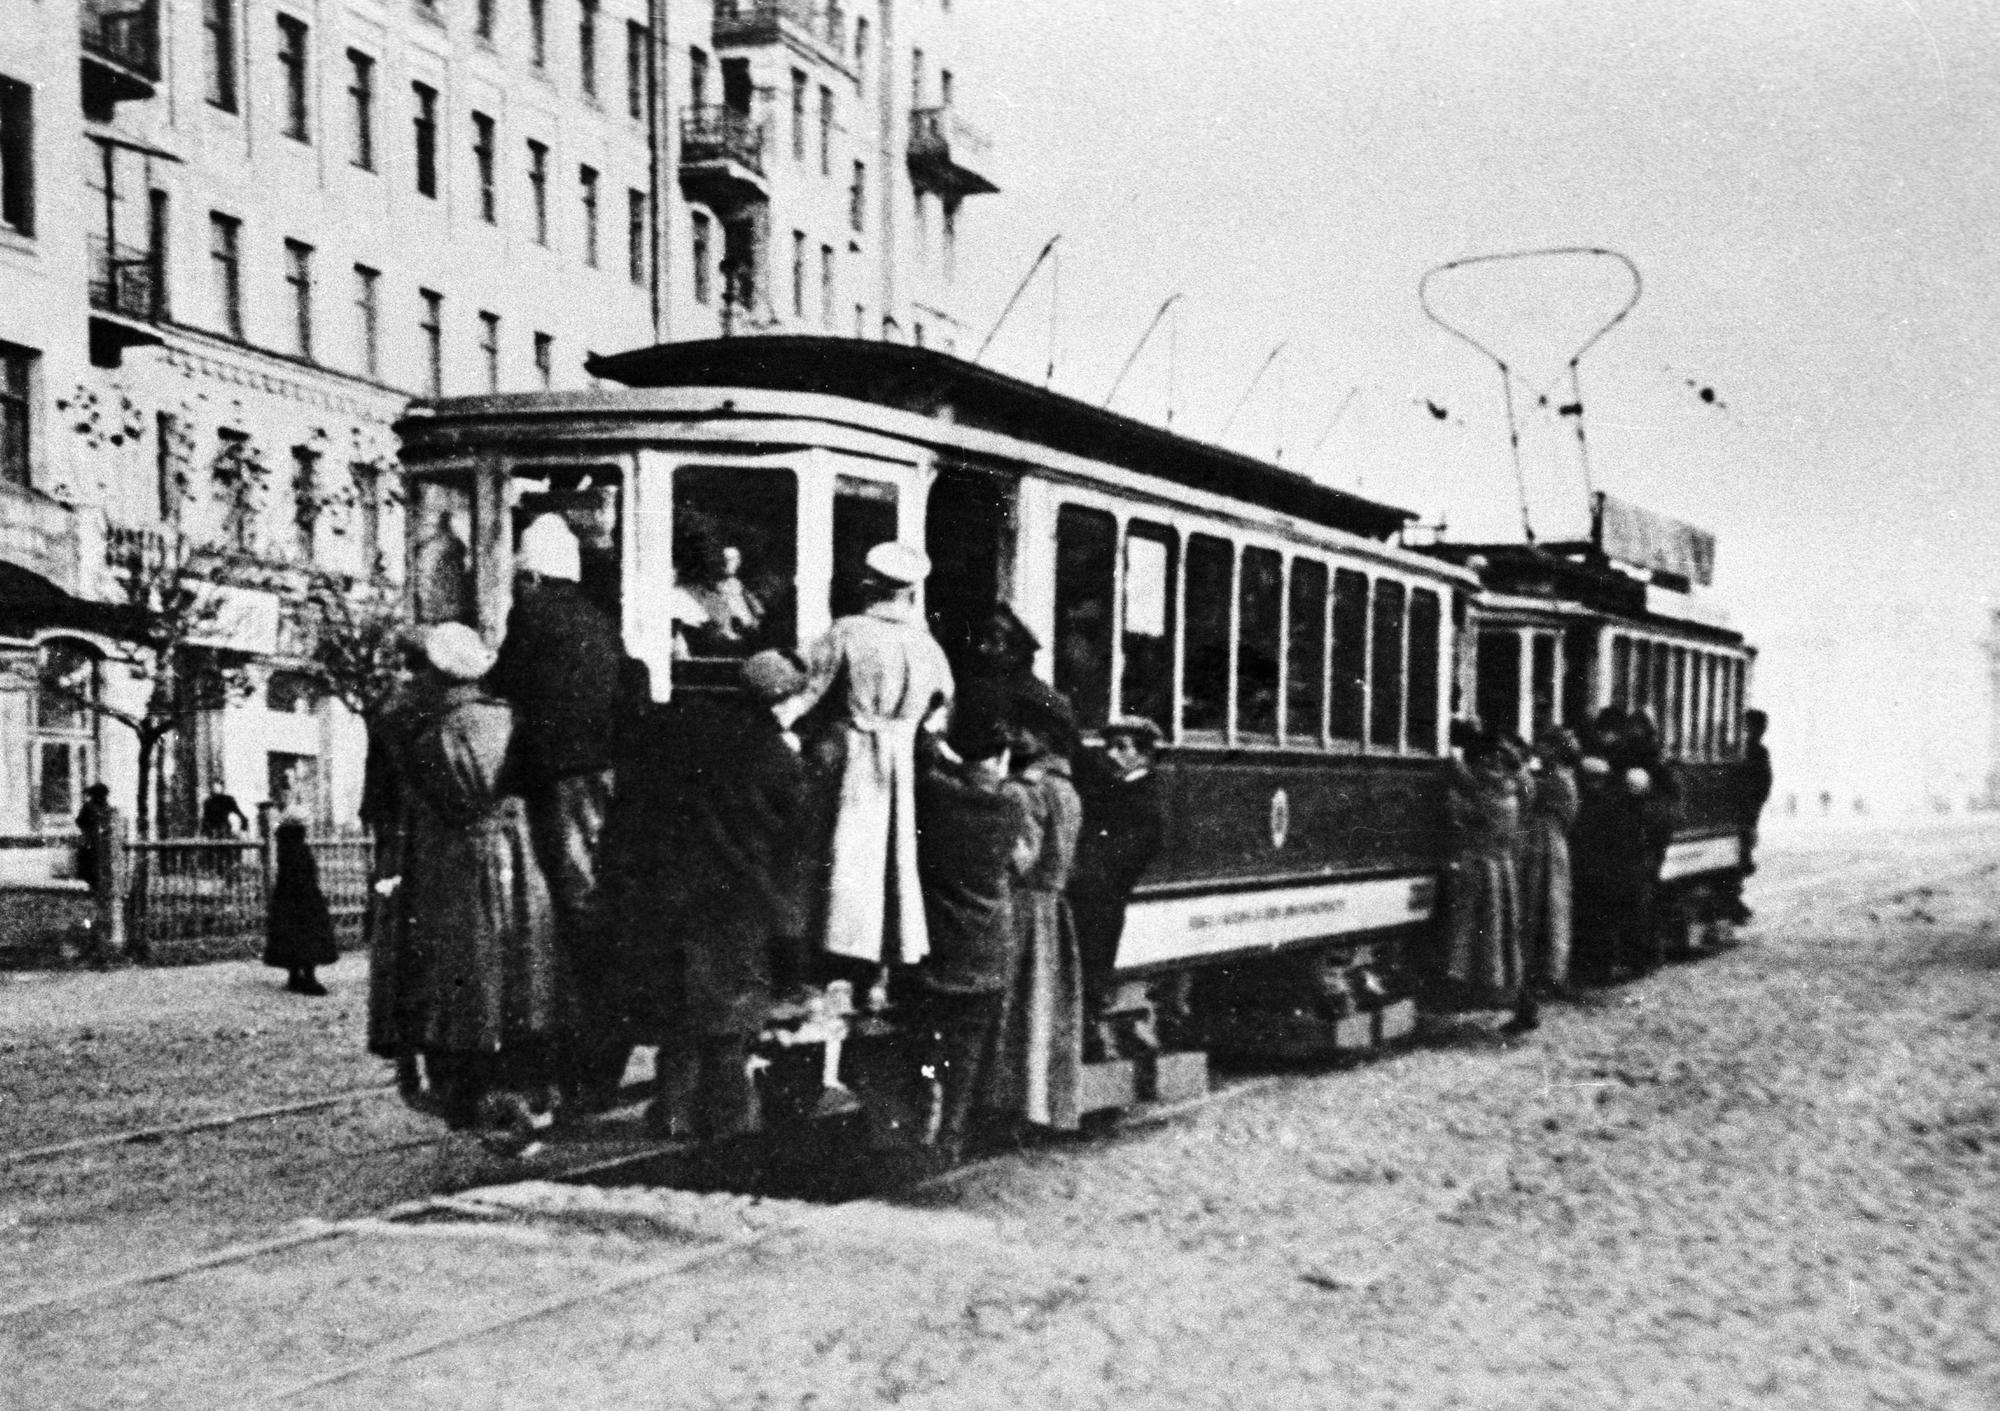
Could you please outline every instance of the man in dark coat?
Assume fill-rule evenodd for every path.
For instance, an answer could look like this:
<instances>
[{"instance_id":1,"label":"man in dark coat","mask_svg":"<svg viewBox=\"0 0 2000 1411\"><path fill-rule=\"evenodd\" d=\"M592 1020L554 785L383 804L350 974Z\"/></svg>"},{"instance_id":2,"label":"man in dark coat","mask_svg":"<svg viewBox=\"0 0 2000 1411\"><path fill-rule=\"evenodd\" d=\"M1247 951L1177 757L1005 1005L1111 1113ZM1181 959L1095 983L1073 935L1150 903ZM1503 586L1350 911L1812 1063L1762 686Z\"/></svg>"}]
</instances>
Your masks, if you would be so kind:
<instances>
[{"instance_id":1,"label":"man in dark coat","mask_svg":"<svg viewBox=\"0 0 2000 1411\"><path fill-rule=\"evenodd\" d=\"M1642 797L1651 776L1634 764L1633 721L1623 708L1607 707L1594 720L1589 746L1578 768L1580 807L1572 854L1574 911L1573 974L1585 983L1610 983L1637 966L1650 945L1652 869Z\"/></svg>"},{"instance_id":2,"label":"man in dark coat","mask_svg":"<svg viewBox=\"0 0 2000 1411\"><path fill-rule=\"evenodd\" d=\"M1008 987L1019 964L1009 876L1014 850L1025 829L1020 804L1007 790L1010 733L1008 696L1003 688L971 688L957 702L943 748L931 752L917 786L918 860L931 947L922 969L917 1007L943 1094L936 1143L944 1158L955 1161L962 1150L983 1077L994 1055Z\"/></svg>"},{"instance_id":3,"label":"man in dark coat","mask_svg":"<svg viewBox=\"0 0 2000 1411\"><path fill-rule=\"evenodd\" d=\"M517 563L514 604L488 687L519 710L520 734L514 759L538 858L554 903L560 945L574 958L597 950L599 845L611 799L613 752L619 715L622 650L615 626L580 590L581 557L577 539L559 515L545 514L531 522L523 533ZM588 1085L603 1078L596 1073L576 1075L574 1082Z\"/></svg>"},{"instance_id":4,"label":"man in dark coat","mask_svg":"<svg viewBox=\"0 0 2000 1411\"><path fill-rule=\"evenodd\" d=\"M1734 766L1732 783L1735 816L1742 836L1742 870L1733 894L1726 902L1730 920L1740 924L1750 921L1752 913L1742 900L1740 879L1756 872L1755 855L1760 817L1772 791L1774 778L1770 752L1763 742L1769 724L1767 714L1760 710L1749 710L1743 716L1747 736L1742 760Z\"/></svg>"},{"instance_id":5,"label":"man in dark coat","mask_svg":"<svg viewBox=\"0 0 2000 1411\"><path fill-rule=\"evenodd\" d=\"M108 811L109 787L101 783L94 783L85 790L85 800L74 820L81 836L75 853L77 874L95 894L99 886L99 834Z\"/></svg>"},{"instance_id":6,"label":"man in dark coat","mask_svg":"<svg viewBox=\"0 0 2000 1411\"><path fill-rule=\"evenodd\" d=\"M1086 1012L1093 1021L1101 1017L1113 998L1116 959L1129 899L1139 879L1161 850L1164 833L1164 807L1153 765L1160 732L1152 722L1138 717L1113 719L1103 731L1103 754L1086 755L1076 775L1084 807L1084 825L1067 891L1078 934L1086 991Z\"/></svg>"},{"instance_id":7,"label":"man in dark coat","mask_svg":"<svg viewBox=\"0 0 2000 1411\"><path fill-rule=\"evenodd\" d=\"M213 839L229 839L248 829L249 821L234 797L218 786L203 801L199 823L199 831L203 837Z\"/></svg>"},{"instance_id":8,"label":"man in dark coat","mask_svg":"<svg viewBox=\"0 0 2000 1411\"><path fill-rule=\"evenodd\" d=\"M744 665L745 694L692 701L671 724L680 736L671 748L684 762L658 821L658 872L626 893L628 901L655 894L661 903L651 921L627 908L628 928L650 925L664 1022L659 1058L660 1094L648 1119L657 1130L715 1140L757 1130L756 1100L745 1064L775 997L774 974L799 982L807 915L802 853L805 794L804 768L775 712L806 686L804 669L781 652L766 651ZM628 934L632 959L638 959L646 937Z\"/></svg>"}]
</instances>

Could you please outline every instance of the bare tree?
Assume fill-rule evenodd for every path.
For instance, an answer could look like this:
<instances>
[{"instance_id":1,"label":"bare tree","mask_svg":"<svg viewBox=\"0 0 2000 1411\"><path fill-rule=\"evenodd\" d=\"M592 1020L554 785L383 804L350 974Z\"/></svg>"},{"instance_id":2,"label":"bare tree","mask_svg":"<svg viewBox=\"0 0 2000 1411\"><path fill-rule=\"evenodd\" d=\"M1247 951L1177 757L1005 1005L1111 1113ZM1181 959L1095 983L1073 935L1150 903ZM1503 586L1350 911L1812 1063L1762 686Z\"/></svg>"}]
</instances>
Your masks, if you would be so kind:
<instances>
[{"instance_id":1,"label":"bare tree","mask_svg":"<svg viewBox=\"0 0 2000 1411\"><path fill-rule=\"evenodd\" d=\"M315 574L302 601L304 631L314 672L325 689L367 722L375 723L398 689L404 658L405 624L394 590L378 582L356 581L340 575Z\"/></svg>"}]
</instances>

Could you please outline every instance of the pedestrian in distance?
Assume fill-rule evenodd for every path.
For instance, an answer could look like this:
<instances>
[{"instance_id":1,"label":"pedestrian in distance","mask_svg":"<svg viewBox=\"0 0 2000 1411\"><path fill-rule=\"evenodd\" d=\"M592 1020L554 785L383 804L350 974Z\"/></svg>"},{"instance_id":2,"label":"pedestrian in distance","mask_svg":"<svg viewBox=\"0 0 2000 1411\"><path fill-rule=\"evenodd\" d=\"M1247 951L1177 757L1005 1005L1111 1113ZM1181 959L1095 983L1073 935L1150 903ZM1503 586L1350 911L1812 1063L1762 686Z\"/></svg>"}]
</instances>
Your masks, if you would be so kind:
<instances>
[{"instance_id":1,"label":"pedestrian in distance","mask_svg":"<svg viewBox=\"0 0 2000 1411\"><path fill-rule=\"evenodd\" d=\"M1012 904L1019 962L1008 996L1000 1059L995 1072L995 1104L1037 1126L1072 1131L1079 1126L1084 1024L1083 975L1075 928L1066 894L1082 824L1082 807L1062 745L1076 738L1075 720L1061 696L1024 698L1016 692L1012 697L1012 773L1005 788L1017 803L1021 830L1012 857Z\"/></svg>"},{"instance_id":2,"label":"pedestrian in distance","mask_svg":"<svg viewBox=\"0 0 2000 1411\"><path fill-rule=\"evenodd\" d=\"M276 870L267 911L267 941L262 958L265 965L287 971L286 990L316 998L328 993L315 974L317 967L338 961L339 950L328 903L321 887L317 863L308 841L306 824L290 817L279 824L275 832Z\"/></svg>"},{"instance_id":3,"label":"pedestrian in distance","mask_svg":"<svg viewBox=\"0 0 2000 1411\"><path fill-rule=\"evenodd\" d=\"M1538 1026L1540 998L1564 994L1568 987L1571 969L1573 898L1570 835L1578 817L1579 797L1574 769L1580 755L1574 734L1551 723L1540 732L1527 774L1526 814L1522 834L1520 883L1525 981L1512 1026L1519 1033Z\"/></svg>"},{"instance_id":4,"label":"pedestrian in distance","mask_svg":"<svg viewBox=\"0 0 2000 1411\"><path fill-rule=\"evenodd\" d=\"M199 822L199 831L204 838L215 840L233 839L249 829L250 823L233 796L217 785L203 801Z\"/></svg>"},{"instance_id":5,"label":"pedestrian in distance","mask_svg":"<svg viewBox=\"0 0 2000 1411\"><path fill-rule=\"evenodd\" d=\"M820 930L828 955L874 968L893 962L917 964L929 951L925 905L919 880L916 818L917 740L935 711L954 696L954 677L942 650L930 634L917 603L917 590L931 570L927 556L911 546L886 541L868 550L863 610L841 618L804 654L810 681L793 708L814 718L807 728L820 813L815 840L817 873L823 879Z\"/></svg>"},{"instance_id":6,"label":"pedestrian in distance","mask_svg":"<svg viewBox=\"0 0 2000 1411\"><path fill-rule=\"evenodd\" d=\"M80 835L75 851L76 875L95 893L100 887L99 840L104 820L110 811L108 787L100 782L91 784L85 791L85 800L74 819Z\"/></svg>"},{"instance_id":7,"label":"pedestrian in distance","mask_svg":"<svg viewBox=\"0 0 2000 1411\"><path fill-rule=\"evenodd\" d=\"M1116 963L1130 899L1142 875L1162 850L1166 815L1154 763L1161 732L1152 721L1136 716L1111 719L1101 732L1102 749L1081 754L1075 776L1083 807L1083 823L1068 889L1084 975L1089 1051L1093 1057L1114 1057L1117 1047L1110 1014L1116 1003Z\"/></svg>"}]
</instances>

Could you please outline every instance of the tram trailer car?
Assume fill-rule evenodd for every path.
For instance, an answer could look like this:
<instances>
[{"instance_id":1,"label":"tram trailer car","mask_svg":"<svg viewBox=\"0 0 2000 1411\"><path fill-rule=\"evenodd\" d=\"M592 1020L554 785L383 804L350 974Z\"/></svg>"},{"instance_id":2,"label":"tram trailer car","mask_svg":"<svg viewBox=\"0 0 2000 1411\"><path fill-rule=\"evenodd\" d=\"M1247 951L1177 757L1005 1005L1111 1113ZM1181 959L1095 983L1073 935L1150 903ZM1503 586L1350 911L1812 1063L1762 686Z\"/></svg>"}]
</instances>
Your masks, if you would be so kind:
<instances>
[{"instance_id":1,"label":"tram trailer car","mask_svg":"<svg viewBox=\"0 0 2000 1411\"><path fill-rule=\"evenodd\" d=\"M534 514L562 512L584 545L584 589L612 614L669 720L675 693L733 688L739 661L676 653L669 604L718 544L738 550L741 580L765 605L760 646L809 644L854 603L866 549L887 538L923 547L935 565L925 590L930 627L963 675L976 631L997 604L1008 603L1044 644L1036 669L1073 700L1087 734L1117 715L1142 715L1160 725L1166 844L1133 898L1119 957L1120 1011L1142 1049L1162 1038L1166 1056L1090 1065L1092 1103L1111 1107L1205 1083L1202 1050L1244 1047L1306 1053L1375 1048L1412 1028L1418 944L1430 933L1443 857L1443 775L1457 638L1478 582L1468 569L1399 546L1407 513L919 347L823 338L773 337L674 344L593 360L590 370L625 389L453 398L422 405L400 426L408 485L408 602L416 621L468 620L496 644L507 622L518 536Z\"/></svg>"},{"instance_id":2,"label":"tram trailer car","mask_svg":"<svg viewBox=\"0 0 2000 1411\"><path fill-rule=\"evenodd\" d=\"M1662 752L1680 777L1685 809L1663 864L1656 913L1667 955L1691 955L1699 938L1722 939L1744 876L1744 833L1734 794L1746 739L1743 721L1756 653L1740 634L1728 628L1688 574L1655 567L1658 545L1701 533L1622 504L1598 496L1590 541L1539 546L1440 544L1425 551L1474 568L1482 579L1463 641L1461 691L1479 720L1529 740L1548 722L1564 725L1583 736L1596 713L1608 706L1647 711L1659 728ZM1603 526L1643 518L1652 521L1651 552L1630 552ZM1699 561L1712 560L1711 543Z\"/></svg>"}]
</instances>

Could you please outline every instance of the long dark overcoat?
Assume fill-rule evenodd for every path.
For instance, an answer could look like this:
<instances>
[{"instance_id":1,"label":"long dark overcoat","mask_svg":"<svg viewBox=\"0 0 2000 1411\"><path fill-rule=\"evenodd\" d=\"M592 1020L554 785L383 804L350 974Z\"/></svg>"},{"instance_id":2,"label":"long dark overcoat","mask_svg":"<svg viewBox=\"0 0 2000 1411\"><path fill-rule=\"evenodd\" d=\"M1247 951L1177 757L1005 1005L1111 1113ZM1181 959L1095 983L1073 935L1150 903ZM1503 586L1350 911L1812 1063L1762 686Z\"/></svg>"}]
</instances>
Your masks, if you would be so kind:
<instances>
[{"instance_id":1,"label":"long dark overcoat","mask_svg":"<svg viewBox=\"0 0 2000 1411\"><path fill-rule=\"evenodd\" d=\"M334 963L340 956L328 903L321 887L316 859L303 837L288 843L281 831L276 875L267 910L267 943L262 957L264 965L296 971Z\"/></svg>"}]
</instances>

